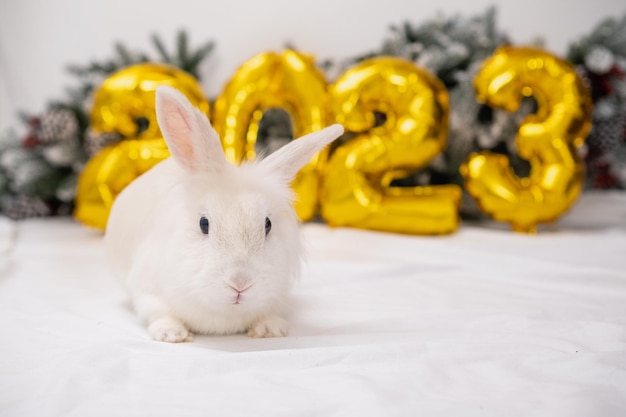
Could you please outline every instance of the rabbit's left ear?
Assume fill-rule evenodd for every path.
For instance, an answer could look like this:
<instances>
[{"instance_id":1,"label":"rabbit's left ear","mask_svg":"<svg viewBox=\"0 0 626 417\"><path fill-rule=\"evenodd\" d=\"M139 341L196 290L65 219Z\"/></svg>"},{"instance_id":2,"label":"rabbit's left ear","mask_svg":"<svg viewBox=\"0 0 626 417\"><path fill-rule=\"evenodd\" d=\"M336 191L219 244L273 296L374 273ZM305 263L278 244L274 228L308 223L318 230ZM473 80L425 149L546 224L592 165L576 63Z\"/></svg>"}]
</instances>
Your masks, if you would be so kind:
<instances>
[{"instance_id":1,"label":"rabbit's left ear","mask_svg":"<svg viewBox=\"0 0 626 417\"><path fill-rule=\"evenodd\" d=\"M159 86L156 90L156 111L158 123L172 156L180 166L191 173L219 172L227 162L218 135L211 125L206 115L201 112L190 103L186 96L174 88L167 86Z\"/></svg>"},{"instance_id":2,"label":"rabbit's left ear","mask_svg":"<svg viewBox=\"0 0 626 417\"><path fill-rule=\"evenodd\" d=\"M291 182L299 171L303 167L311 160L316 153L320 151L327 145L343 134L344 128L339 124L334 124L319 131L311 133L290 142L274 152L264 159L261 163L281 175L286 182Z\"/></svg>"}]
</instances>

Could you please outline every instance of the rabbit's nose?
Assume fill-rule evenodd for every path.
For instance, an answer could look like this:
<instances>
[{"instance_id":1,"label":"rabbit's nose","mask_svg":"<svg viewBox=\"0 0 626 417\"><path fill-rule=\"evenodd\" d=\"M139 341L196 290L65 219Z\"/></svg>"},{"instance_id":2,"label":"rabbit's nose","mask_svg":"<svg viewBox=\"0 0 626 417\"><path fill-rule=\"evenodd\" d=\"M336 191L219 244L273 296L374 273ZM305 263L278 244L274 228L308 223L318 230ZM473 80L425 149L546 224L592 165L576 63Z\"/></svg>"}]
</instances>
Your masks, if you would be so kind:
<instances>
[{"instance_id":1,"label":"rabbit's nose","mask_svg":"<svg viewBox=\"0 0 626 417\"><path fill-rule=\"evenodd\" d=\"M237 275L230 280L229 286L233 289L239 293L241 293L247 290L252 284L249 279L243 276L239 275Z\"/></svg>"}]
</instances>

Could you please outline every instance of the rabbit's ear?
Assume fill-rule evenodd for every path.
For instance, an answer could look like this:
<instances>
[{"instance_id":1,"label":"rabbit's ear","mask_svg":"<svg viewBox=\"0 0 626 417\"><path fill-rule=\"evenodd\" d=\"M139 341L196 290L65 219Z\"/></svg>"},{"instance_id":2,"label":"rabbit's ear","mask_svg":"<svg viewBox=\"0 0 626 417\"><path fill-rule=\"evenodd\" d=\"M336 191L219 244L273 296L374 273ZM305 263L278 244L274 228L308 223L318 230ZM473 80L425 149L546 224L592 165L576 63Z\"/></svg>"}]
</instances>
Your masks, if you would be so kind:
<instances>
[{"instance_id":1,"label":"rabbit's ear","mask_svg":"<svg viewBox=\"0 0 626 417\"><path fill-rule=\"evenodd\" d=\"M261 163L281 175L287 182L291 182L300 169L306 165L313 157L313 156L331 142L343 134L344 128L339 124L334 124L319 131L311 133L290 142L274 152L264 159Z\"/></svg>"},{"instance_id":2,"label":"rabbit's ear","mask_svg":"<svg viewBox=\"0 0 626 417\"><path fill-rule=\"evenodd\" d=\"M156 90L156 115L162 133L172 156L179 165L191 173L200 173L209 171L219 171L227 162L218 135L211 125L206 115L202 113L190 103L186 96L174 88L167 86L159 86Z\"/></svg>"}]
</instances>

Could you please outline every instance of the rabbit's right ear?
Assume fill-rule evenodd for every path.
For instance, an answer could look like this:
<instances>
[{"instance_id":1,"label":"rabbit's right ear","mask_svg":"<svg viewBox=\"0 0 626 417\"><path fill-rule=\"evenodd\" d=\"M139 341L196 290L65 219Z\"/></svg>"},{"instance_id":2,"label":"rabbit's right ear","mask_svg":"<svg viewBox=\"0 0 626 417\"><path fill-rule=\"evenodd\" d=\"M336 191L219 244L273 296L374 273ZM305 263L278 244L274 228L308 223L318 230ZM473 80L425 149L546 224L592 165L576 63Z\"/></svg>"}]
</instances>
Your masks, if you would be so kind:
<instances>
[{"instance_id":1,"label":"rabbit's right ear","mask_svg":"<svg viewBox=\"0 0 626 417\"><path fill-rule=\"evenodd\" d=\"M287 182L291 182L301 168L307 164L313 157L318 152L331 142L341 136L344 132L344 128L339 124L334 124L323 129L306 135L290 142L274 152L264 159L261 163L280 175Z\"/></svg>"},{"instance_id":2,"label":"rabbit's right ear","mask_svg":"<svg viewBox=\"0 0 626 417\"><path fill-rule=\"evenodd\" d=\"M211 125L206 115L193 106L185 96L177 90L168 86L159 86L156 90L156 112L158 123L172 157L179 165L190 173L219 172L227 162L218 135Z\"/></svg>"}]
</instances>

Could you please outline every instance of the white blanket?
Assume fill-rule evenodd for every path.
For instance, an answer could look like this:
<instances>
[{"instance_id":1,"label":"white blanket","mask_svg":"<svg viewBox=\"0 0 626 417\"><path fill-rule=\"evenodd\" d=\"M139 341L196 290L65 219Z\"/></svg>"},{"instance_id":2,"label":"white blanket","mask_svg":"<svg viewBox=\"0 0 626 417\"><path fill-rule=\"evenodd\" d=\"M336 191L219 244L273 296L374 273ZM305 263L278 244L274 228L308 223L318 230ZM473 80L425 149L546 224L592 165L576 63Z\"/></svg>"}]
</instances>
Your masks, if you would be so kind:
<instances>
[{"instance_id":1,"label":"white blanket","mask_svg":"<svg viewBox=\"0 0 626 417\"><path fill-rule=\"evenodd\" d=\"M455 235L440 237L415 237L346 229L331 229L317 223L302 226L309 256L301 281L294 290L295 308L288 337L257 340L240 335L225 337L196 336L194 343L170 344L152 341L132 311L125 293L106 268L101 236L68 219L29 220L17 224L1 223L0 250L4 250L0 265L0 416L359 416L602 416L626 416L626 193L586 193L569 214L537 235L518 235L501 226L463 224Z\"/></svg>"}]
</instances>

